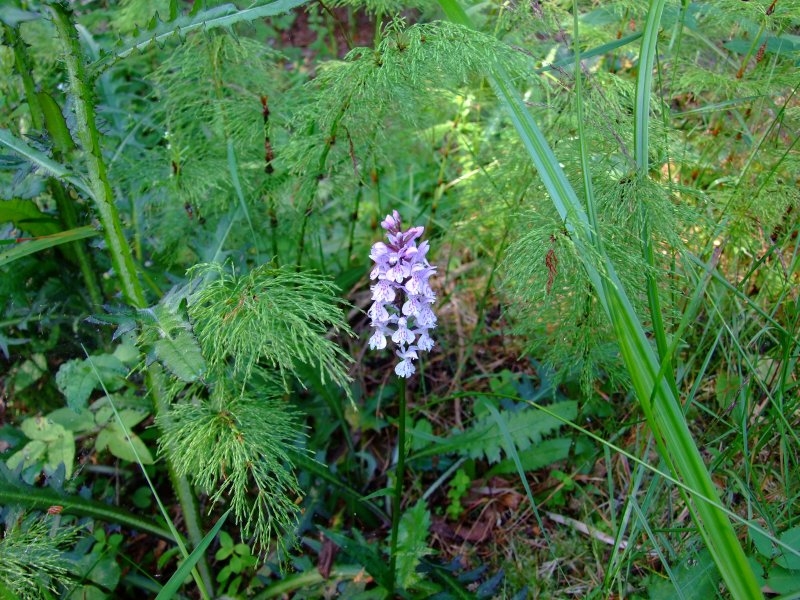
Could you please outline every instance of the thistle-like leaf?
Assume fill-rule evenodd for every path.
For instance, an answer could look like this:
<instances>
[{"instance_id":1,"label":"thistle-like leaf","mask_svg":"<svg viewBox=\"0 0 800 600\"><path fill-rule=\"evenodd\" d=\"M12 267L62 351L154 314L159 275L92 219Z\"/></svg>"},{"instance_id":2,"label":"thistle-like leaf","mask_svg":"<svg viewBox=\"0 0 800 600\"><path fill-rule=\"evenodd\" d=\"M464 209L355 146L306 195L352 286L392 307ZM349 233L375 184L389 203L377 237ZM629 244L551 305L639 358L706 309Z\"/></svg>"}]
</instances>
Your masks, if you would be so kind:
<instances>
[{"instance_id":1,"label":"thistle-like leaf","mask_svg":"<svg viewBox=\"0 0 800 600\"><path fill-rule=\"evenodd\" d=\"M185 382L193 382L201 376L205 369L205 362L196 339L188 330L178 330L174 336L166 337L156 341L154 345L154 353L157 359L163 363L176 377Z\"/></svg>"},{"instance_id":2,"label":"thistle-like leaf","mask_svg":"<svg viewBox=\"0 0 800 600\"><path fill-rule=\"evenodd\" d=\"M191 292L191 286L173 288L155 306L137 310L136 315L141 327L139 339L140 345L150 348L149 361L158 360L179 380L190 383L195 381L204 375L207 367L199 343L192 332L192 328L186 313L186 296Z\"/></svg>"},{"instance_id":3,"label":"thistle-like leaf","mask_svg":"<svg viewBox=\"0 0 800 600\"><path fill-rule=\"evenodd\" d=\"M309 0L277 0L264 5L241 9L232 4L226 4L163 23L157 15L152 15L147 27L149 31L136 39L127 41L121 44L123 47L95 62L91 68L97 72L101 72L119 60L138 52L142 52L153 46L158 46L175 37L182 38L192 32L222 27L227 28L241 22L248 22L282 14L307 2ZM170 17L174 11L170 10Z\"/></svg>"},{"instance_id":4,"label":"thistle-like leaf","mask_svg":"<svg viewBox=\"0 0 800 600\"><path fill-rule=\"evenodd\" d=\"M431 524L431 516L424 500L420 499L413 507L405 511L400 520L398 536L397 581L402 588L408 589L421 580L421 575L416 572L422 558L433 553L427 542Z\"/></svg>"}]
</instances>

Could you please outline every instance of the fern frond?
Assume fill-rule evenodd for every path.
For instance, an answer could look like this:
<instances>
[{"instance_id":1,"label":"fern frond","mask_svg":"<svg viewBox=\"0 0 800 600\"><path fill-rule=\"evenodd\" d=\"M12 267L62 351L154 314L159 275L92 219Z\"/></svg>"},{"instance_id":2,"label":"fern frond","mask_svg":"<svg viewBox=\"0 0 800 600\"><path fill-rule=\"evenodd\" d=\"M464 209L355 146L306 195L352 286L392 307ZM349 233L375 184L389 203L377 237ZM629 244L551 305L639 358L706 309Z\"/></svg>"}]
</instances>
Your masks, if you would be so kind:
<instances>
[{"instance_id":1,"label":"fern frond","mask_svg":"<svg viewBox=\"0 0 800 600\"><path fill-rule=\"evenodd\" d=\"M503 428L509 431L517 452L523 451L539 443L544 437L557 431L563 426L563 421L534 408L523 408L513 410L499 410L498 413L505 422L505 427L501 428L495 417L489 413L478 416L467 430L452 435L435 445L436 452L441 454L455 452L477 459L485 459L492 464L500 462L502 453L506 452ZM571 420L577 416L577 403L573 401L561 401L548 406L548 410L564 419ZM480 403L492 401L480 397L476 404L476 409L480 409Z\"/></svg>"},{"instance_id":2,"label":"fern frond","mask_svg":"<svg viewBox=\"0 0 800 600\"><path fill-rule=\"evenodd\" d=\"M224 370L229 363L237 376L247 379L256 364L261 360L277 369L286 381L286 375L297 375L302 364L317 368L323 383L327 380L340 387L349 395L347 364L353 360L338 346L326 337L330 331L353 335L344 318L341 301L332 282L320 276L263 265L240 277L223 265L212 263L197 266L188 271L193 280L207 280L190 298L188 308L198 338L211 370Z\"/></svg>"},{"instance_id":3,"label":"fern frond","mask_svg":"<svg viewBox=\"0 0 800 600\"><path fill-rule=\"evenodd\" d=\"M481 432L478 439L479 443L468 445L465 449L471 458L484 458L491 463L500 462L501 450L507 451L504 447L505 437L502 430L507 429L518 451L523 451L541 441L543 437L558 430L563 426L563 422L555 417L533 408L524 408L513 411L501 410L497 412L506 422L506 427L501 428L497 421L496 416L488 414L479 418L471 428L473 433ZM548 406L549 410L565 419L572 420L577 416L577 401L564 401Z\"/></svg>"}]
</instances>

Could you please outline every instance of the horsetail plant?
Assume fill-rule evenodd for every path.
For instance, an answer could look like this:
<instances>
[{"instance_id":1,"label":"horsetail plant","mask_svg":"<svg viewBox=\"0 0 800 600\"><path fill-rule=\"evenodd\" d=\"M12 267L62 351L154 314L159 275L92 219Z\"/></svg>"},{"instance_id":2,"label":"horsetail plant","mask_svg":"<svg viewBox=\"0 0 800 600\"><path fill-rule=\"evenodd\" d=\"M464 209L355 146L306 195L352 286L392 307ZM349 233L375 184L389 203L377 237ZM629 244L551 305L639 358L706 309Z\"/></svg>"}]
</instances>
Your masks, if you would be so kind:
<instances>
[{"instance_id":1,"label":"horsetail plant","mask_svg":"<svg viewBox=\"0 0 800 600\"><path fill-rule=\"evenodd\" d=\"M390 593L394 594L396 582L399 525L405 462L406 380L417 371L412 361L419 359L418 351L430 351L434 344L429 332L438 324L432 306L436 298L428 280L436 269L426 258L429 247L428 241L416 242L424 232L424 227L416 226L403 231L401 217L395 210L380 223L386 231L389 243L377 242L372 246L370 257L375 264L369 278L377 282L371 286L373 304L368 310L373 333L369 341L370 348L379 350L387 347L387 336L397 345L396 354L400 360L395 367L395 373L401 379L399 392L400 400L398 423L398 451L392 507L392 526L390 546Z\"/></svg>"}]
</instances>

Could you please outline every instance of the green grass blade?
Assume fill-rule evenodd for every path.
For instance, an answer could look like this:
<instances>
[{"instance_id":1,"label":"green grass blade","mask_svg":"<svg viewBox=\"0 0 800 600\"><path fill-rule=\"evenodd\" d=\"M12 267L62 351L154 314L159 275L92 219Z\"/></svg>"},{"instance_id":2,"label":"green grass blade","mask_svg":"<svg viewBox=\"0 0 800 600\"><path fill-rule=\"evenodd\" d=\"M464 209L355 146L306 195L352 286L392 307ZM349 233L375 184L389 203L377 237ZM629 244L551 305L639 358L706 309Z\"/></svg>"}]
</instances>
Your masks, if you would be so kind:
<instances>
[{"instance_id":1,"label":"green grass blade","mask_svg":"<svg viewBox=\"0 0 800 600\"><path fill-rule=\"evenodd\" d=\"M229 172L231 177L231 182L234 188L240 208L246 219L253 241L253 246L255 250L257 262L261 262L256 234L238 174L238 163L236 157L233 138L227 138L227 155Z\"/></svg>"},{"instance_id":2,"label":"green grass blade","mask_svg":"<svg viewBox=\"0 0 800 600\"><path fill-rule=\"evenodd\" d=\"M665 0L652 0L647 15L647 19L643 33L639 60L634 110L634 157L641 176L646 176L648 168L649 131L649 113L652 84L652 73L655 60L657 39L662 12L665 4Z\"/></svg>"},{"instance_id":3,"label":"green grass blade","mask_svg":"<svg viewBox=\"0 0 800 600\"><path fill-rule=\"evenodd\" d=\"M650 104L653 75L660 21L666 0L653 0L650 5L643 34L639 60L634 108L634 158L637 166L638 178L648 178L649 160L649 138ZM638 203L642 226L640 234L643 254L648 267L645 275L648 301L652 323L652 328L661 360L666 363L662 369L670 384L674 395L678 395L673 373L668 355L668 345L662 313L658 285L655 275L656 271L655 254L649 228L649 216L643 203Z\"/></svg>"},{"instance_id":4,"label":"green grass blade","mask_svg":"<svg viewBox=\"0 0 800 600\"><path fill-rule=\"evenodd\" d=\"M519 402L523 402L549 416L554 418L600 444L606 448L626 458L637 465L688 493L693 493L696 497L713 506L732 520L748 528L753 532L770 540L775 546L779 546L789 554L800 557L800 551L772 535L764 529L727 508L717 499L710 497L706 497L694 491L687 485L673 476L653 466L622 448L577 424L536 401L516 397L511 399ZM503 395L498 398L508 398L508 395Z\"/></svg>"},{"instance_id":5,"label":"green grass blade","mask_svg":"<svg viewBox=\"0 0 800 600\"><path fill-rule=\"evenodd\" d=\"M173 598L198 561L203 557L207 549L223 525L232 509L230 507L221 517L200 543L184 561L164 586L156 597L156 600L164 600L169 598Z\"/></svg>"},{"instance_id":6,"label":"green grass blade","mask_svg":"<svg viewBox=\"0 0 800 600\"><path fill-rule=\"evenodd\" d=\"M638 502L635 496L629 499L632 510L641 526L648 538L652 541L652 545L667 576L673 583L676 597L682 600L686 599L683 589L678 585L678 581L673 571L670 566L667 558L658 544L658 540Z\"/></svg>"},{"instance_id":7,"label":"green grass blade","mask_svg":"<svg viewBox=\"0 0 800 600\"><path fill-rule=\"evenodd\" d=\"M652 427L663 456L673 471L684 476L687 482L695 480L697 484L707 486L709 492L714 491L707 472L689 432L680 406L671 360L675 344L670 349L663 319L656 274L655 253L648 223L649 217L644 206L640 204L642 227L640 234L643 254L648 267L646 275L647 294L653 333L662 363L656 372L650 400L655 404ZM693 503L688 496L683 495L724 579L729 586L734 597L757 597L760 592L742 549L726 518L705 502ZM649 164L649 138L650 102L659 26L666 0L653 0L650 4L641 44L634 110L634 154L639 178L648 178ZM615 325L619 338L624 339L627 334ZM665 404L658 399L660 387L662 397L669 399ZM744 571L745 577L738 576Z\"/></svg>"},{"instance_id":8,"label":"green grass blade","mask_svg":"<svg viewBox=\"0 0 800 600\"><path fill-rule=\"evenodd\" d=\"M605 56L613 52L618 49L634 42L642 37L642 32L637 32L621 38L586 50L580 53L580 57L584 60L600 56ZM533 71L538 74L564 67L570 66L575 63L576 54L566 56Z\"/></svg>"},{"instance_id":9,"label":"green grass blade","mask_svg":"<svg viewBox=\"0 0 800 600\"><path fill-rule=\"evenodd\" d=\"M762 597L760 589L740 543L725 513L703 499L712 499L719 505L719 497L686 423L681 406L670 385L665 379L656 377L660 367L653 350L617 278L616 285L607 286L611 292L610 315L625 363L649 425L655 436L661 454L673 473L687 484L691 499L689 506L696 524L733 598L750 599Z\"/></svg>"},{"instance_id":10,"label":"green grass blade","mask_svg":"<svg viewBox=\"0 0 800 600\"><path fill-rule=\"evenodd\" d=\"M0 581L0 597L4 600L19 600L19 596L18 596L9 588L4 585L2 581Z\"/></svg>"},{"instance_id":11,"label":"green grass blade","mask_svg":"<svg viewBox=\"0 0 800 600\"><path fill-rule=\"evenodd\" d=\"M37 237L27 241L22 242L10 249L0 253L0 267L10 263L21 258L49 248L87 238L96 236L101 233L91 226L84 226L60 232L50 235Z\"/></svg>"}]
</instances>

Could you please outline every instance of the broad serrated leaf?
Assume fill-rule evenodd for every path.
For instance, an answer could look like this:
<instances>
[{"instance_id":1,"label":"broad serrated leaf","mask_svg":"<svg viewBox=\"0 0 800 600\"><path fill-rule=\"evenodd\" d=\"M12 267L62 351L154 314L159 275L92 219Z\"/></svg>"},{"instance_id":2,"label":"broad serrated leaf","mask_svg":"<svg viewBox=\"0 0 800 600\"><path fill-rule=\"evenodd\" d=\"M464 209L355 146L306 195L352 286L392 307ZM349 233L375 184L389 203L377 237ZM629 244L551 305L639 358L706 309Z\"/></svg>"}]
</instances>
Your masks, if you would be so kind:
<instances>
[{"instance_id":1,"label":"broad serrated leaf","mask_svg":"<svg viewBox=\"0 0 800 600\"><path fill-rule=\"evenodd\" d=\"M48 414L47 418L69 430L78 433L92 430L95 426L95 420L93 414L89 411L82 411L79 413L67 407L56 410Z\"/></svg>"},{"instance_id":2,"label":"broad serrated leaf","mask_svg":"<svg viewBox=\"0 0 800 600\"><path fill-rule=\"evenodd\" d=\"M793 594L800 591L800 574L796 571L789 570L778 566L771 568L766 579L766 584L776 592L780 594ZM795 594L792 598L797 598Z\"/></svg>"},{"instance_id":3,"label":"broad serrated leaf","mask_svg":"<svg viewBox=\"0 0 800 600\"><path fill-rule=\"evenodd\" d=\"M56 382L59 389L65 396L69 407L77 412L85 408L89 397L95 389L105 388L110 391L116 390L123 386L128 369L118 358L112 355L103 354L85 360L75 359L63 364L56 375Z\"/></svg>"},{"instance_id":4,"label":"broad serrated leaf","mask_svg":"<svg viewBox=\"0 0 800 600\"><path fill-rule=\"evenodd\" d=\"M138 348L128 339L121 341L119 346L114 350L113 355L123 363L128 366L134 365L139 359L140 354Z\"/></svg>"},{"instance_id":5,"label":"broad serrated leaf","mask_svg":"<svg viewBox=\"0 0 800 600\"><path fill-rule=\"evenodd\" d=\"M410 588L420 581L420 574L416 572L421 559L433 552L426 542L431 523L430 513L424 500L420 499L411 509L404 511L399 524L397 553L397 568L396 579L401 588L406 589Z\"/></svg>"},{"instance_id":6,"label":"broad serrated leaf","mask_svg":"<svg viewBox=\"0 0 800 600\"><path fill-rule=\"evenodd\" d=\"M127 409L120 410L115 414L113 407L107 404L96 411L95 420L96 425L102 428L114 422L118 415L124 426L130 429L145 419L149 415L146 411ZM116 401L116 398L111 399Z\"/></svg>"},{"instance_id":7,"label":"broad serrated leaf","mask_svg":"<svg viewBox=\"0 0 800 600\"><path fill-rule=\"evenodd\" d=\"M162 338L154 343L154 354L172 374L182 381L189 382L196 381L204 373L206 366L199 344L193 335L185 330L180 330L172 338Z\"/></svg>"},{"instance_id":8,"label":"broad serrated leaf","mask_svg":"<svg viewBox=\"0 0 800 600\"><path fill-rule=\"evenodd\" d=\"M96 550L91 553L83 556L76 563L76 572L81 574L81 576L107 589L114 589L118 582L121 574L121 570L115 559L110 556L103 556L101 551ZM108 597L98 589L94 588L95 592L83 590L80 595L72 595L71 598L91 599L92 598L104 598Z\"/></svg>"},{"instance_id":9,"label":"broad serrated leaf","mask_svg":"<svg viewBox=\"0 0 800 600\"><path fill-rule=\"evenodd\" d=\"M64 464L65 476L69 477L72 472L75 454L75 443L73 433L60 424L46 417L39 416L26 419L21 423L20 428L25 435L32 441L11 458L8 463L10 468L14 468L20 461L24 461L26 467L35 464L39 459L45 458L45 466L51 472L55 471L60 464Z\"/></svg>"},{"instance_id":10,"label":"broad serrated leaf","mask_svg":"<svg viewBox=\"0 0 800 600\"><path fill-rule=\"evenodd\" d=\"M14 472L21 463L23 468L28 468L44 458L47 450L47 446L46 442L39 440L34 440L29 442L20 450L12 455L6 462L7 467Z\"/></svg>"},{"instance_id":11,"label":"broad serrated leaf","mask_svg":"<svg viewBox=\"0 0 800 600\"><path fill-rule=\"evenodd\" d=\"M777 554L777 547L766 533L762 531L758 523L753 523L754 526L748 528L748 531L750 538L759 554L768 559L773 559Z\"/></svg>"},{"instance_id":12,"label":"broad serrated leaf","mask_svg":"<svg viewBox=\"0 0 800 600\"><path fill-rule=\"evenodd\" d=\"M69 478L73 470L75 455L75 440L72 432L64 429L61 425L53 425L60 430L57 437L47 443L47 460L44 466L51 472L56 470L60 464L63 464L65 469L65 477Z\"/></svg>"},{"instance_id":13,"label":"broad serrated leaf","mask_svg":"<svg viewBox=\"0 0 800 600\"><path fill-rule=\"evenodd\" d=\"M20 428L27 437L32 440L41 440L46 442L50 442L56 439L63 434L64 427L45 417L37 416L38 417L27 418L21 423Z\"/></svg>"},{"instance_id":14,"label":"broad serrated leaf","mask_svg":"<svg viewBox=\"0 0 800 600\"><path fill-rule=\"evenodd\" d=\"M119 411L119 417L124 426L130 429L138 424L148 416L148 412L128 409Z\"/></svg>"},{"instance_id":15,"label":"broad serrated leaf","mask_svg":"<svg viewBox=\"0 0 800 600\"><path fill-rule=\"evenodd\" d=\"M132 462L137 462L137 455L142 464L153 464L154 460L149 450L139 437L130 432L130 441L118 423L115 422L110 424L99 433L96 440L95 447L98 451L107 449L116 457Z\"/></svg>"}]
</instances>

